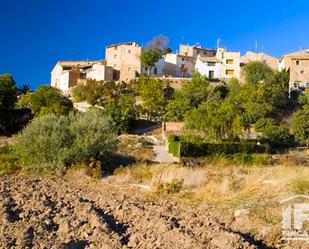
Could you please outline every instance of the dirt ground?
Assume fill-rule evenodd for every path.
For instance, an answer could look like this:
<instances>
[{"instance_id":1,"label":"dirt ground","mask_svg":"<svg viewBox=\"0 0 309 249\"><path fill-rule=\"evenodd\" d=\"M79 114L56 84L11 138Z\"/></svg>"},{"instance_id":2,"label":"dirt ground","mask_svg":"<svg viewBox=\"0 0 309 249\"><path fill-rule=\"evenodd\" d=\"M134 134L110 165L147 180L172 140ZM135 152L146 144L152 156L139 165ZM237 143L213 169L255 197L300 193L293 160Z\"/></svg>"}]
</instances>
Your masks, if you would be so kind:
<instances>
[{"instance_id":1,"label":"dirt ground","mask_svg":"<svg viewBox=\"0 0 309 249\"><path fill-rule=\"evenodd\" d=\"M135 191L131 192L115 188L101 182L93 183L82 180L82 176L59 179L51 176L6 176L0 178L0 248L170 248L267 248L262 242L256 241L248 235L236 232L222 223L208 212L207 206L199 206L194 208L168 200L163 200L156 202L147 200Z\"/></svg>"}]
</instances>

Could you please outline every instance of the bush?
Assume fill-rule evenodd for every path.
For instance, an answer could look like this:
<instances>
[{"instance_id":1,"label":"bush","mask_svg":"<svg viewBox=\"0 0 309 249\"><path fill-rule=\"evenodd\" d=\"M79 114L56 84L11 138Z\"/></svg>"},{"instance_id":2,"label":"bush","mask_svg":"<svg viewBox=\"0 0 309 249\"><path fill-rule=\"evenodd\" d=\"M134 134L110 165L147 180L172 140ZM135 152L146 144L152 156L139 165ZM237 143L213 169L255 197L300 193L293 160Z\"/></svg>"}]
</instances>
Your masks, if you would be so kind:
<instances>
[{"instance_id":1,"label":"bush","mask_svg":"<svg viewBox=\"0 0 309 249\"><path fill-rule=\"evenodd\" d=\"M16 101L16 95L17 91L16 84L12 76L8 74L4 74L0 75L0 111L13 109Z\"/></svg>"},{"instance_id":2,"label":"bush","mask_svg":"<svg viewBox=\"0 0 309 249\"><path fill-rule=\"evenodd\" d=\"M115 140L114 128L109 118L97 111L90 111L86 113L72 114L68 116L58 116L51 114L36 118L17 136L14 148L16 153L27 170L40 171L50 171L58 173L63 173L68 167L74 163L83 162L89 162L90 158L102 159L114 148Z\"/></svg>"},{"instance_id":3,"label":"bush","mask_svg":"<svg viewBox=\"0 0 309 249\"><path fill-rule=\"evenodd\" d=\"M187 142L181 142L181 146L180 155L184 157L200 157L210 155L226 155L242 153L250 154L253 153L264 153L267 151L267 147L264 145L258 145L257 143L251 142L246 142L234 143L228 142L216 143L204 143L198 144Z\"/></svg>"},{"instance_id":4,"label":"bush","mask_svg":"<svg viewBox=\"0 0 309 249\"><path fill-rule=\"evenodd\" d=\"M58 89L48 86L43 86L39 88L33 94L31 98L31 109L34 115L36 116L40 116L45 115L51 113L53 113L57 115L68 115L74 108L73 109L73 104L69 99L62 95L61 91Z\"/></svg>"},{"instance_id":5,"label":"bush","mask_svg":"<svg viewBox=\"0 0 309 249\"><path fill-rule=\"evenodd\" d=\"M168 149L169 153L170 153L175 157L180 157L180 142L178 141L172 141L168 143Z\"/></svg>"},{"instance_id":6,"label":"bush","mask_svg":"<svg viewBox=\"0 0 309 249\"><path fill-rule=\"evenodd\" d=\"M292 191L296 194L304 195L308 195L309 193L309 180L307 178L303 177L299 177L299 178L294 179L291 184Z\"/></svg>"},{"instance_id":7,"label":"bush","mask_svg":"<svg viewBox=\"0 0 309 249\"><path fill-rule=\"evenodd\" d=\"M184 181L183 179L179 180L178 179L174 179L169 183L161 183L157 188L156 193L159 194L170 194L179 193L184 187Z\"/></svg>"},{"instance_id":8,"label":"bush","mask_svg":"<svg viewBox=\"0 0 309 249\"><path fill-rule=\"evenodd\" d=\"M7 174L13 173L21 168L19 165L18 160L18 159L11 151L9 147L0 147L0 176Z\"/></svg>"}]
</instances>

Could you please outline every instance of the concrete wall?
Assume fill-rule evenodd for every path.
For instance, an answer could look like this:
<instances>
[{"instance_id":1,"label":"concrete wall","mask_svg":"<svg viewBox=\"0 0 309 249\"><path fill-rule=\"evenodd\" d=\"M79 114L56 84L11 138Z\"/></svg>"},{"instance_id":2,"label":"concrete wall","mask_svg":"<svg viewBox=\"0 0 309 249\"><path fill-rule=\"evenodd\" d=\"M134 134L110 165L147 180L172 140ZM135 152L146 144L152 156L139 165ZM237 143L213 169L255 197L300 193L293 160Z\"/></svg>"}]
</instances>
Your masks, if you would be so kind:
<instances>
[{"instance_id":1,"label":"concrete wall","mask_svg":"<svg viewBox=\"0 0 309 249\"><path fill-rule=\"evenodd\" d=\"M142 49L140 46L135 43L126 43L122 44L114 45L106 47L106 56L107 66L112 67L120 72L119 79L121 81L125 81L127 82L133 79L141 73L141 58L140 60Z\"/></svg>"}]
</instances>

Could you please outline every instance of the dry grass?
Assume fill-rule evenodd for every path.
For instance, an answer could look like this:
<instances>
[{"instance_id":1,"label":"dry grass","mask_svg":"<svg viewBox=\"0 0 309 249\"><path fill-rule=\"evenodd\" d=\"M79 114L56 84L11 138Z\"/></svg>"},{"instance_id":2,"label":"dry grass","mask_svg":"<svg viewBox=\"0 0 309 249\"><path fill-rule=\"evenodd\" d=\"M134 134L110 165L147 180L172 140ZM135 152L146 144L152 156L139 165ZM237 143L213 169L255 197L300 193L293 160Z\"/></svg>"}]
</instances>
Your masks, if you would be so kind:
<instances>
[{"instance_id":1,"label":"dry grass","mask_svg":"<svg viewBox=\"0 0 309 249\"><path fill-rule=\"evenodd\" d=\"M148 142L138 136L132 135L121 135L118 140L119 142L117 148L117 152L122 155L127 156L133 157L136 161L145 161L150 160L154 157L154 153L152 148L151 147L148 143Z\"/></svg>"},{"instance_id":2,"label":"dry grass","mask_svg":"<svg viewBox=\"0 0 309 249\"><path fill-rule=\"evenodd\" d=\"M309 168L297 166L276 166L260 167L228 166L224 160L218 165L210 165L196 169L182 167L178 165L155 165L147 166L143 164L136 165L121 170L117 172L118 175L127 176L140 182L143 181L153 186L153 190L155 193L159 186L169 186L177 180L182 182L181 193L175 193L175 191L170 191L174 197L191 203L196 202L204 203L213 208L215 213L222 217L222 222L226 222L226 219L238 209L247 209L249 212L249 220L243 220L232 221L231 226L236 230L253 234L258 238L264 240L270 245L274 245L280 240L281 232L281 218L282 212L285 206L279 204L279 201L287 197L297 194L309 194ZM162 198L166 198L167 190L163 193Z\"/></svg>"}]
</instances>

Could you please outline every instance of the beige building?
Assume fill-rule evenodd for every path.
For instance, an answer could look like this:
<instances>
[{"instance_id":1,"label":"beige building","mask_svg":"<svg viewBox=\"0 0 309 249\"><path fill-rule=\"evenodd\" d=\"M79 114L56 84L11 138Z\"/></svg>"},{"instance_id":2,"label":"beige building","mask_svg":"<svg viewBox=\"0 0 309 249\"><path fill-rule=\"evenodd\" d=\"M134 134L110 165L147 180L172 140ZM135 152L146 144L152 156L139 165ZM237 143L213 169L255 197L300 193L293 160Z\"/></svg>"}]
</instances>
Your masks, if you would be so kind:
<instances>
[{"instance_id":1,"label":"beige building","mask_svg":"<svg viewBox=\"0 0 309 249\"><path fill-rule=\"evenodd\" d=\"M196 60L198 56L204 57L202 56L209 57L214 57L216 54L216 50L215 50L204 48L200 46L193 46L180 44L179 50L178 54L182 56L186 56L195 58Z\"/></svg>"},{"instance_id":2,"label":"beige building","mask_svg":"<svg viewBox=\"0 0 309 249\"><path fill-rule=\"evenodd\" d=\"M290 90L297 89L303 91L307 88L309 88L309 50L304 50L300 51L289 54L284 55L280 60L279 65L280 71L284 70L288 72L289 74L290 79L289 86Z\"/></svg>"},{"instance_id":3,"label":"beige building","mask_svg":"<svg viewBox=\"0 0 309 249\"><path fill-rule=\"evenodd\" d=\"M141 59L142 47L134 42L129 42L127 43L122 43L111 45L106 47L106 56L107 66L114 68L114 80L124 81L127 82L139 76L141 72Z\"/></svg>"},{"instance_id":4,"label":"beige building","mask_svg":"<svg viewBox=\"0 0 309 249\"><path fill-rule=\"evenodd\" d=\"M51 86L61 89L67 95L70 88L77 85L79 81L82 81L88 79L93 79L99 81L106 81L113 80L113 68L106 66L104 61L58 61L54 67L51 73Z\"/></svg>"},{"instance_id":5,"label":"beige building","mask_svg":"<svg viewBox=\"0 0 309 249\"><path fill-rule=\"evenodd\" d=\"M257 61L265 63L271 68L278 71L279 69L279 60L276 58L272 56L265 53L257 53L249 51L245 54L246 55L241 56L240 62L242 66L252 61Z\"/></svg>"},{"instance_id":6,"label":"beige building","mask_svg":"<svg viewBox=\"0 0 309 249\"><path fill-rule=\"evenodd\" d=\"M221 61L221 79L224 80L228 80L234 77L238 78L239 80L240 76L240 52L227 52L225 48L218 48L216 55L216 58Z\"/></svg>"}]
</instances>

